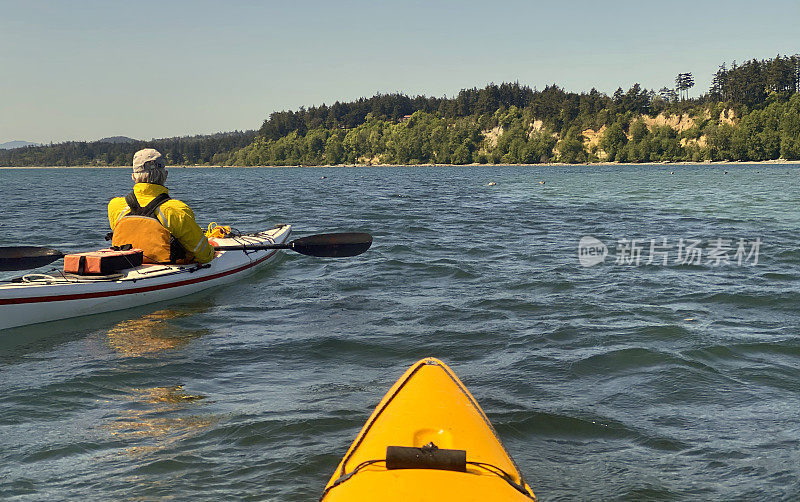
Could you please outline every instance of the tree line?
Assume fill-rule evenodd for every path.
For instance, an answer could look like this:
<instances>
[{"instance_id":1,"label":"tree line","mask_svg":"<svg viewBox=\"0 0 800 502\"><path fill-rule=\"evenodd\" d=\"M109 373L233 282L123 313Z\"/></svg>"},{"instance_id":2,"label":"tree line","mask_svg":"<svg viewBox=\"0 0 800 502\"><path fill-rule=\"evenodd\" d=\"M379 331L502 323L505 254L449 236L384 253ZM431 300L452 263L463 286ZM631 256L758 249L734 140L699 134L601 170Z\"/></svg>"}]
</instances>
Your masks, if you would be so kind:
<instances>
[{"instance_id":1,"label":"tree line","mask_svg":"<svg viewBox=\"0 0 800 502\"><path fill-rule=\"evenodd\" d=\"M379 95L346 103L273 113L264 122L254 143L230 155L230 165L273 165L466 163L615 162L712 161L757 161L777 159L800 160L800 56L777 56L773 59L748 61L742 64L721 65L708 92L692 100L687 92L695 85L694 75L684 72L677 75L674 88L664 87L657 92L634 85L626 91L619 87L611 97L594 89L581 93L568 92L554 84L539 91L517 83L491 84L481 89L464 89L452 98L407 97L401 94ZM677 128L668 118L681 123Z\"/></svg>"},{"instance_id":2,"label":"tree line","mask_svg":"<svg viewBox=\"0 0 800 502\"><path fill-rule=\"evenodd\" d=\"M725 101L750 107L757 106L764 102L772 93L783 94L793 94L800 90L800 55L788 56L777 55L774 59L762 60L751 60L739 65L734 61L729 69L724 62L715 74L708 95L708 99L716 101Z\"/></svg>"},{"instance_id":3,"label":"tree line","mask_svg":"<svg viewBox=\"0 0 800 502\"><path fill-rule=\"evenodd\" d=\"M7 150L0 150L0 166L90 166L131 165L135 151L144 148L156 148L163 154L170 165L220 165L226 163L231 153L252 143L257 135L256 131L235 131L206 135L155 139L148 141L106 142L108 141L80 142L73 141L43 146L31 146Z\"/></svg>"},{"instance_id":4,"label":"tree line","mask_svg":"<svg viewBox=\"0 0 800 502\"><path fill-rule=\"evenodd\" d=\"M657 92L635 84L626 90L619 88L610 96L595 89L579 93L567 91L554 84L539 90L517 83L490 84L482 88L463 89L453 97L408 96L400 93L377 95L352 101L271 113L258 130L130 143L69 142L55 145L0 151L0 165L129 165L136 149L150 146L162 151L170 164L245 165L428 164L582 162L633 162L800 159L800 55L778 57L719 66L709 90L698 98L689 98L688 92L695 82L692 73L678 73L674 88L664 87Z\"/></svg>"}]
</instances>

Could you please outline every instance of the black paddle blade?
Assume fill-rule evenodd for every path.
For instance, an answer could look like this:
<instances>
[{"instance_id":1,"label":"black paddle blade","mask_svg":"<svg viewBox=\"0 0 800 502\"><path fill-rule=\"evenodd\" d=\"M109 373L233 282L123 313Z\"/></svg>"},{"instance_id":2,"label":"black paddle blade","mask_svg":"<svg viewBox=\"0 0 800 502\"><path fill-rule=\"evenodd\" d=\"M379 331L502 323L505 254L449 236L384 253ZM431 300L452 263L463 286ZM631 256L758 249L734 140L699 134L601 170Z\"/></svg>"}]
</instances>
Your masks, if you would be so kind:
<instances>
[{"instance_id":1,"label":"black paddle blade","mask_svg":"<svg viewBox=\"0 0 800 502\"><path fill-rule=\"evenodd\" d=\"M31 269L47 265L65 256L60 251L49 248L29 246L20 246L18 247L0 247L0 271L14 271Z\"/></svg>"},{"instance_id":2,"label":"black paddle blade","mask_svg":"<svg viewBox=\"0 0 800 502\"><path fill-rule=\"evenodd\" d=\"M294 240L289 243L289 248L299 253L312 256L321 257L346 257L355 256L363 253L372 245L372 235L365 233L332 233L330 234L318 234L305 237Z\"/></svg>"}]
</instances>

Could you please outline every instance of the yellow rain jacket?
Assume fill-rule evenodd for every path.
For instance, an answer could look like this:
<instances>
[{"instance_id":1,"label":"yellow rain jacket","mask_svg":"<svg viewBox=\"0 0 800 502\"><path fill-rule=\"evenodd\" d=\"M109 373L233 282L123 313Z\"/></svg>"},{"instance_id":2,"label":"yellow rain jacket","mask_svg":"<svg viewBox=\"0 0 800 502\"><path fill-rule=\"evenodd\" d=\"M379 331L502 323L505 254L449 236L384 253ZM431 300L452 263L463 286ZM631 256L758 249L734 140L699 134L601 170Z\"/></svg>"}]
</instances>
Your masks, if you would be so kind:
<instances>
[{"instance_id":1,"label":"yellow rain jacket","mask_svg":"<svg viewBox=\"0 0 800 502\"><path fill-rule=\"evenodd\" d=\"M185 262L194 262L206 263L214 259L215 253L204 233L197 224L192 210L184 203L175 199L169 199L161 205L155 213L157 220L182 246L186 252ZM169 262L169 235L158 228L153 229L145 222L131 226L126 222L124 234L135 228L140 228L148 235L134 236L135 242L121 242L120 239L131 240L130 236L118 237L116 231L112 244L119 245L130 243L143 248L146 262ZM168 189L162 185L146 183L135 183L133 191L140 206L144 207L160 194L168 194ZM118 224L131 210L124 197L115 197L108 203L108 214L110 226L113 232ZM130 215L128 218L143 218Z\"/></svg>"}]
</instances>

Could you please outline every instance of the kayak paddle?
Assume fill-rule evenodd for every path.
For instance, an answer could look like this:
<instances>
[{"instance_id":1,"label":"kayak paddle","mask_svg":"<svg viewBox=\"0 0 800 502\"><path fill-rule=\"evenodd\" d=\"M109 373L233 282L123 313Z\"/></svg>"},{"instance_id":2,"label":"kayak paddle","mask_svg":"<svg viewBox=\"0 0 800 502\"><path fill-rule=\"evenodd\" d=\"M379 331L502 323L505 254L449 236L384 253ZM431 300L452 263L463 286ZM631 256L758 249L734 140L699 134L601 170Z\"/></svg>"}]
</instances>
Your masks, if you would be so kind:
<instances>
[{"instance_id":1,"label":"kayak paddle","mask_svg":"<svg viewBox=\"0 0 800 502\"><path fill-rule=\"evenodd\" d=\"M372 235L365 233L331 233L313 235L293 240L287 243L275 244L267 244L216 246L215 250L224 251L238 250L249 251L276 249L288 249L306 255L320 257L349 257L361 254L368 250L372 243ZM64 257L64 253L52 248L29 246L20 246L16 247L0 247L0 271L12 271L25 270L44 266Z\"/></svg>"},{"instance_id":2,"label":"kayak paddle","mask_svg":"<svg viewBox=\"0 0 800 502\"><path fill-rule=\"evenodd\" d=\"M63 253L55 249L42 247L26 246L18 247L0 247L0 271L12 271L29 269L44 266L63 257Z\"/></svg>"},{"instance_id":3,"label":"kayak paddle","mask_svg":"<svg viewBox=\"0 0 800 502\"><path fill-rule=\"evenodd\" d=\"M313 235L301 238L283 244L247 245L214 246L216 250L222 251L237 250L245 250L289 249L301 254L319 257L347 257L359 255L368 250L372 243L372 236L367 233L331 233Z\"/></svg>"}]
</instances>

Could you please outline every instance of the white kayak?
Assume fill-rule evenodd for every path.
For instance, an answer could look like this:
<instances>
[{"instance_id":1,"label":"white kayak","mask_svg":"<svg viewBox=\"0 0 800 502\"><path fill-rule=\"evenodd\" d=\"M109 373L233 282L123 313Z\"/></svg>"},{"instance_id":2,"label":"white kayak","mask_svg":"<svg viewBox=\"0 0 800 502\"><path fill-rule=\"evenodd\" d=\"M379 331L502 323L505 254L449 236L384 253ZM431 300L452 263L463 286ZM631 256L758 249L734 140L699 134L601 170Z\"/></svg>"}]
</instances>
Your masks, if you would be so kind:
<instances>
[{"instance_id":1,"label":"white kayak","mask_svg":"<svg viewBox=\"0 0 800 502\"><path fill-rule=\"evenodd\" d=\"M77 276L58 272L47 274L30 274L9 282L0 282L0 330L26 325L87 315L120 310L173 299L234 282L251 273L274 258L278 251L274 250L239 250L217 251L214 260L206 265L191 264L183 265L146 264L107 276ZM272 229L254 234L214 239L216 246L279 244L286 242L291 232L291 225L280 225Z\"/></svg>"}]
</instances>

